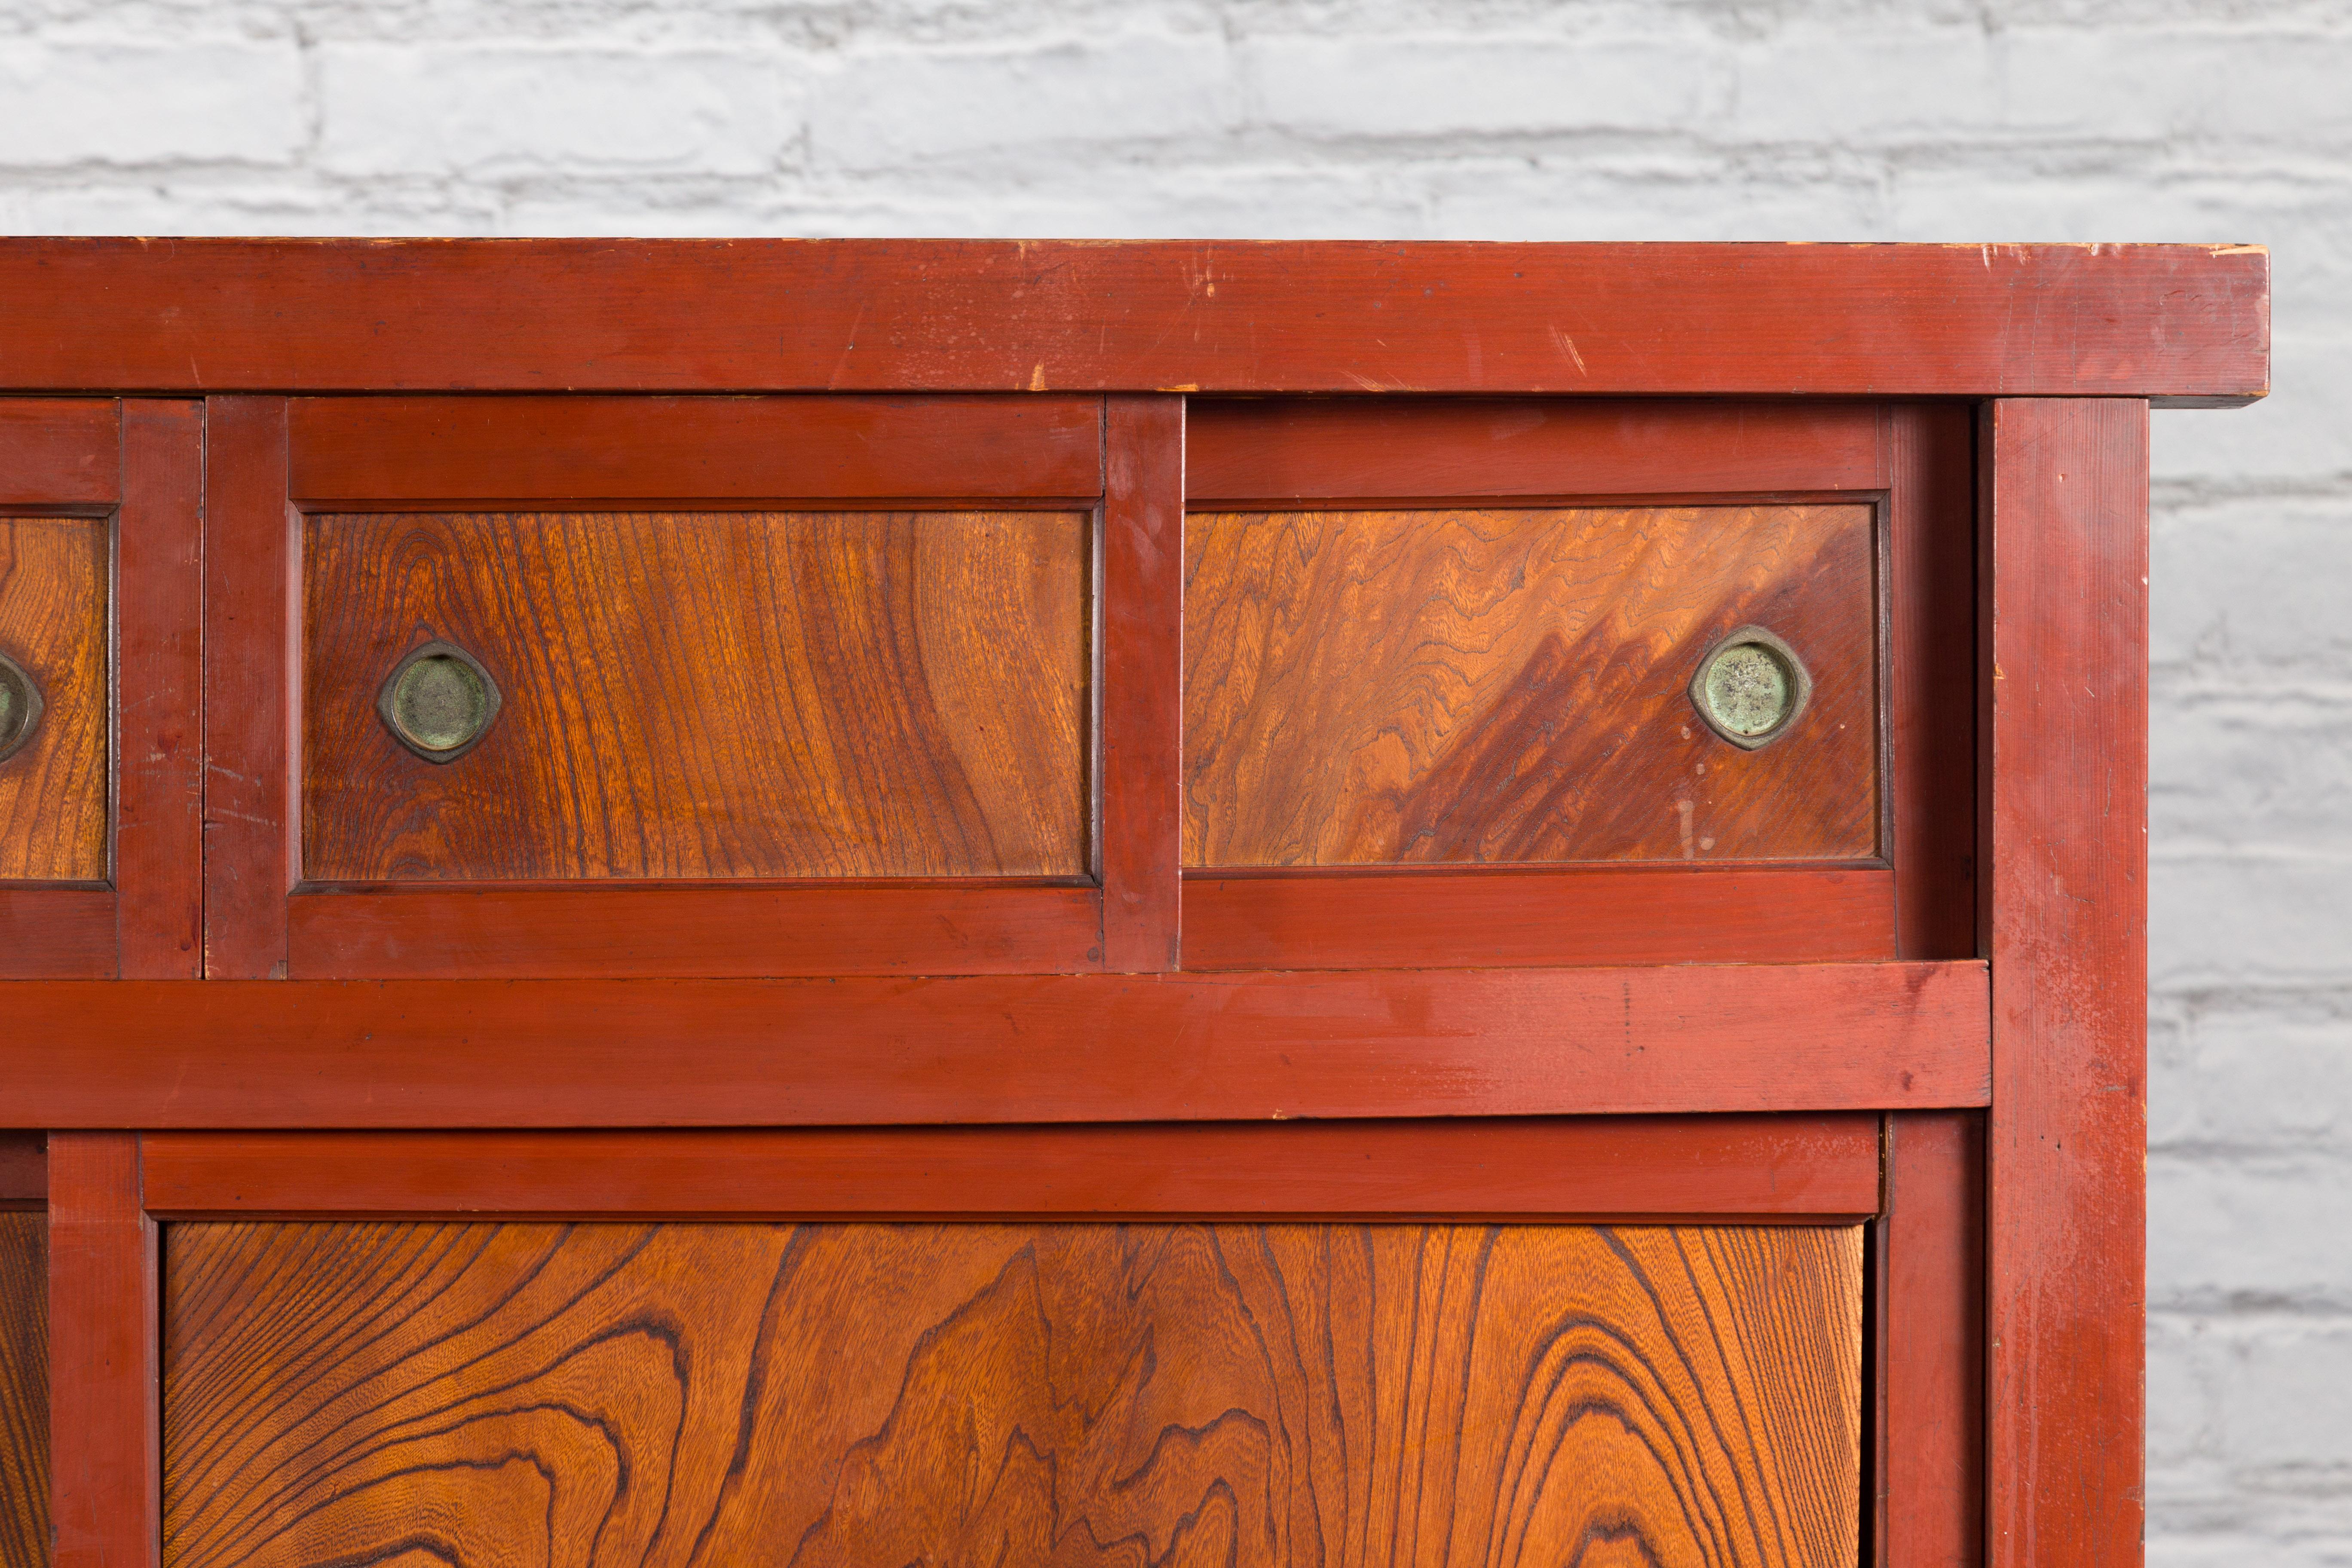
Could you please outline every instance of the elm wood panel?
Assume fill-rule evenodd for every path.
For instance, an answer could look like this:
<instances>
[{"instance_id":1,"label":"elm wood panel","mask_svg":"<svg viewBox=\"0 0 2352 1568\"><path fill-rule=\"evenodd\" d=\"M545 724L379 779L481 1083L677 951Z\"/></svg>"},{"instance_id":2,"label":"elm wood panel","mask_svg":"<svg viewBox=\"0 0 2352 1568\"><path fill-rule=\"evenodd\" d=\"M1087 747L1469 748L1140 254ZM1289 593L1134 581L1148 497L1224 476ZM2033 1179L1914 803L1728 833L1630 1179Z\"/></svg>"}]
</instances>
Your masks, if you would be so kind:
<instances>
[{"instance_id":1,"label":"elm wood panel","mask_svg":"<svg viewBox=\"0 0 2352 1568\"><path fill-rule=\"evenodd\" d=\"M62 1131L49 1134L48 1291L52 1542L54 1568L152 1568L160 1550L159 1352L162 1342L155 1226L142 1209L137 1135L121 1131Z\"/></svg>"},{"instance_id":2,"label":"elm wood panel","mask_svg":"<svg viewBox=\"0 0 2352 1568\"><path fill-rule=\"evenodd\" d=\"M0 1131L0 1207L44 1207L47 1200L46 1155L43 1133L37 1131Z\"/></svg>"},{"instance_id":3,"label":"elm wood panel","mask_svg":"<svg viewBox=\"0 0 2352 1568\"><path fill-rule=\"evenodd\" d=\"M63 517L0 517L0 649L16 661L37 684L45 707L37 727L20 749L0 763L0 879L101 882L108 879L109 729L108 617L110 525L103 520Z\"/></svg>"},{"instance_id":4,"label":"elm wood panel","mask_svg":"<svg viewBox=\"0 0 2352 1568\"><path fill-rule=\"evenodd\" d=\"M1963 963L1243 974L995 976L926 980L49 983L11 994L13 1047L0 1125L174 1128L715 1126L1177 1121L1918 1109L1983 1104L1988 1091L1985 966Z\"/></svg>"},{"instance_id":5,"label":"elm wood panel","mask_svg":"<svg viewBox=\"0 0 2352 1568\"><path fill-rule=\"evenodd\" d=\"M122 405L123 496L116 534L117 743L120 754L113 846L121 973L128 978L196 979L202 973L204 871L203 652L204 648L203 500L205 407L198 400L133 400Z\"/></svg>"},{"instance_id":6,"label":"elm wood panel","mask_svg":"<svg viewBox=\"0 0 2352 1568\"><path fill-rule=\"evenodd\" d=\"M47 1220L41 1214L0 1212L0 1568L46 1568L49 1561L49 1416L48 1412Z\"/></svg>"},{"instance_id":7,"label":"elm wood panel","mask_svg":"<svg viewBox=\"0 0 2352 1568\"><path fill-rule=\"evenodd\" d=\"M12 981L104 979L118 974L118 896L112 889L93 888L0 887L0 978Z\"/></svg>"},{"instance_id":8,"label":"elm wood panel","mask_svg":"<svg viewBox=\"0 0 2352 1568\"><path fill-rule=\"evenodd\" d=\"M1079 973L1099 968L1099 893L1092 888L1024 885L799 886L784 889L703 884L646 888L550 887L445 889L407 882L352 890L302 891L289 900L289 971L297 979L642 977L755 978L793 975Z\"/></svg>"},{"instance_id":9,"label":"elm wood panel","mask_svg":"<svg viewBox=\"0 0 2352 1568\"><path fill-rule=\"evenodd\" d=\"M227 396L206 399L204 503L205 975L226 980L284 978L287 962L286 896L299 877L299 818L296 805L295 684L299 669L299 587L293 520L286 500L287 424L284 399Z\"/></svg>"},{"instance_id":10,"label":"elm wood panel","mask_svg":"<svg viewBox=\"0 0 2352 1568\"><path fill-rule=\"evenodd\" d=\"M290 406L290 493L305 504L467 501L493 498L620 500L704 499L1092 498L1102 490L1102 403L1096 397L900 399L838 396L761 398L427 397L295 400Z\"/></svg>"},{"instance_id":11,"label":"elm wood panel","mask_svg":"<svg viewBox=\"0 0 2352 1568\"><path fill-rule=\"evenodd\" d=\"M1642 867L1532 870L1365 872L1308 876L1191 874L1185 889L1185 965L1193 970L1391 968L1439 961L1470 967L1711 963L1809 963L1895 959L1895 876L1886 870Z\"/></svg>"},{"instance_id":12,"label":"elm wood panel","mask_svg":"<svg viewBox=\"0 0 2352 1568\"><path fill-rule=\"evenodd\" d=\"M1997 1568L2056 1563L2113 1568L2140 1563L2144 1521L2146 1104L2147 586L2147 408L2138 402L2001 401L1981 413L1985 636L1979 646L1990 783L1983 792L1986 951L1991 960L1994 1094L1989 1138L1990 1562Z\"/></svg>"},{"instance_id":13,"label":"elm wood panel","mask_svg":"<svg viewBox=\"0 0 2352 1568\"><path fill-rule=\"evenodd\" d=\"M1851 1565L1857 1551L1861 1246L1858 1227L321 1225L215 1223L172 1226L165 1358L165 1562L173 1568L293 1568L361 1562L1308 1563L1333 1561Z\"/></svg>"},{"instance_id":14,"label":"elm wood panel","mask_svg":"<svg viewBox=\"0 0 2352 1568\"><path fill-rule=\"evenodd\" d=\"M1878 1415L1874 1471L1877 1563L1911 1568L1978 1568L1984 1561L1984 1117L1974 1111L1891 1115L1886 1121L1886 1212L1878 1223L1875 1293Z\"/></svg>"},{"instance_id":15,"label":"elm wood panel","mask_svg":"<svg viewBox=\"0 0 2352 1568\"><path fill-rule=\"evenodd\" d=\"M304 522L305 869L311 880L1085 875L1089 871L1087 725L1090 519L1081 512L314 515ZM426 763L397 743L374 710L379 686L405 652L437 637L478 657L501 689L505 704L482 742L455 763Z\"/></svg>"},{"instance_id":16,"label":"elm wood panel","mask_svg":"<svg viewBox=\"0 0 2352 1568\"><path fill-rule=\"evenodd\" d=\"M1486 1218L1853 1219L1879 1209L1879 1119L1865 1112L1824 1115L1518 1119L1393 1121L592 1132L151 1132L141 1139L146 1204L158 1215L392 1217L487 1214L565 1217L941 1217L950 1215L1358 1218L1444 1215Z\"/></svg>"},{"instance_id":17,"label":"elm wood panel","mask_svg":"<svg viewBox=\"0 0 2352 1568\"><path fill-rule=\"evenodd\" d=\"M1428 400L1353 401L1195 400L1187 419L1187 498L1196 504L1328 499L1538 497L1884 489L1891 479L1882 414L1877 405L1534 399Z\"/></svg>"},{"instance_id":18,"label":"elm wood panel","mask_svg":"<svg viewBox=\"0 0 2352 1568\"><path fill-rule=\"evenodd\" d=\"M40 508L110 505L120 498L119 408L112 399L79 401L44 399L0 399L0 506Z\"/></svg>"},{"instance_id":19,"label":"elm wood panel","mask_svg":"<svg viewBox=\"0 0 2352 1568\"><path fill-rule=\"evenodd\" d=\"M249 391L1403 392L1601 395L2128 395L2210 404L2263 396L2269 380L2269 255L2255 246L1876 246L799 240L170 240L15 239L0 249L0 388Z\"/></svg>"},{"instance_id":20,"label":"elm wood panel","mask_svg":"<svg viewBox=\"0 0 2352 1568\"><path fill-rule=\"evenodd\" d=\"M1193 514L1186 532L1185 864L1208 867L1867 858L1880 853L1874 517L1868 505ZM1722 636L1752 622L1790 641L1813 675L1812 700L1782 737L1753 752L1722 742L1694 713L1685 688L1703 656Z\"/></svg>"},{"instance_id":21,"label":"elm wood panel","mask_svg":"<svg viewBox=\"0 0 2352 1568\"><path fill-rule=\"evenodd\" d=\"M1098 767L1104 964L1118 973L1159 973L1176 969L1181 961L1181 872L1184 488L1187 436L1184 398L1115 398L1107 401L1106 426L1110 479L1104 511L1100 660L1102 700Z\"/></svg>"},{"instance_id":22,"label":"elm wood panel","mask_svg":"<svg viewBox=\"0 0 2352 1568\"><path fill-rule=\"evenodd\" d=\"M1889 424L1895 479L1889 503L1888 594L1891 840L1902 957L1948 960L1976 955L1976 639L1973 415L1967 407L1906 405L1891 410Z\"/></svg>"}]
</instances>

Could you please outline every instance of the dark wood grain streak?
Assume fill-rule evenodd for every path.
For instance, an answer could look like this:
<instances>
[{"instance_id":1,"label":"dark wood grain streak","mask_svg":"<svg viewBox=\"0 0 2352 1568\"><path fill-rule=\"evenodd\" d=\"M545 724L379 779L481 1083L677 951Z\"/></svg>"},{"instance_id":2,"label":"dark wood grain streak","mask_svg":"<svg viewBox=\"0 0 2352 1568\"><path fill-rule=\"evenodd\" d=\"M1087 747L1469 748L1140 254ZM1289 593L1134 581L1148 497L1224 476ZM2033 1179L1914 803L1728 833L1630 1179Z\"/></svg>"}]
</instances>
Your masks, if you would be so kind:
<instances>
[{"instance_id":1,"label":"dark wood grain streak","mask_svg":"<svg viewBox=\"0 0 2352 1568\"><path fill-rule=\"evenodd\" d=\"M1192 970L1408 968L1441 952L1447 963L1475 966L1673 963L1813 963L1895 959L1895 876L1885 870L1654 866L1556 869L1359 871L1330 875L1190 873L1186 882L1186 965Z\"/></svg>"},{"instance_id":2,"label":"dark wood grain streak","mask_svg":"<svg viewBox=\"0 0 2352 1568\"><path fill-rule=\"evenodd\" d=\"M142 1210L136 1134L115 1131L61 1131L49 1134L48 1296L54 1568L153 1568L160 1550L160 1329L156 1227Z\"/></svg>"},{"instance_id":3,"label":"dark wood grain streak","mask_svg":"<svg viewBox=\"0 0 2352 1568\"><path fill-rule=\"evenodd\" d=\"M170 1217L544 1215L553 1217L1012 1217L1370 1218L1426 1217L1822 1221L1864 1217L1879 1208L1879 1125L1875 1115L1852 1112L1809 1116L1608 1117L1102 1126L488 1132L149 1132L141 1141L149 1209Z\"/></svg>"},{"instance_id":4,"label":"dark wood grain streak","mask_svg":"<svg viewBox=\"0 0 2352 1568\"><path fill-rule=\"evenodd\" d=\"M39 1213L0 1212L0 1568L47 1568L50 1553L47 1218Z\"/></svg>"},{"instance_id":5,"label":"dark wood grain streak","mask_svg":"<svg viewBox=\"0 0 2352 1568\"><path fill-rule=\"evenodd\" d=\"M1194 514L1186 533L1185 854L1187 866L1517 863L1621 859L1857 858L1879 854L1875 552L1871 509L1860 505L1744 508ZM1762 624L1793 645L1814 676L1813 700L1785 737L1748 752L1715 737L1691 709L1686 684L1711 645L1745 624Z\"/></svg>"},{"instance_id":6,"label":"dark wood grain streak","mask_svg":"<svg viewBox=\"0 0 2352 1568\"><path fill-rule=\"evenodd\" d=\"M1861 1252L1858 1229L1374 1226L284 1225L214 1223L173 1227L167 1323L166 1556L170 1568L299 1568L362 1563L1308 1563L1340 1561L1850 1566L1856 1550Z\"/></svg>"},{"instance_id":7,"label":"dark wood grain streak","mask_svg":"<svg viewBox=\"0 0 2352 1568\"><path fill-rule=\"evenodd\" d=\"M2139 1563L2144 1526L2147 648L2147 407L2133 401L2000 401L1985 405L1979 440L1990 467L1979 545L1987 553L1984 658L1990 784L1985 796L1986 952L1991 959L1994 1090L1989 1136L1990 1563L2008 1568L2059 1563L2112 1568Z\"/></svg>"},{"instance_id":8,"label":"dark wood grain streak","mask_svg":"<svg viewBox=\"0 0 2352 1568\"><path fill-rule=\"evenodd\" d=\"M101 520L65 517L0 517L0 647L38 683L46 707L36 729L16 753L0 762L0 880L103 882L108 879L109 731L109 524Z\"/></svg>"},{"instance_id":9,"label":"dark wood grain streak","mask_svg":"<svg viewBox=\"0 0 2352 1568\"><path fill-rule=\"evenodd\" d=\"M1983 1105L1987 1089L1985 967L1962 963L1133 976L1093 975L702 982L51 983L12 997L11 1094L0 1100L0 1125L172 1128L703 1126L1240 1120L1846 1110Z\"/></svg>"},{"instance_id":10,"label":"dark wood grain streak","mask_svg":"<svg viewBox=\"0 0 2352 1568\"><path fill-rule=\"evenodd\" d=\"M122 405L123 496L116 539L117 741L120 750L114 849L121 974L152 980L197 978L202 973L203 867L203 654L204 641L203 496L205 409L197 400L131 400Z\"/></svg>"},{"instance_id":11,"label":"dark wood grain streak","mask_svg":"<svg viewBox=\"0 0 2352 1568\"><path fill-rule=\"evenodd\" d=\"M1867 404L1383 398L1310 401L1193 399L1187 416L1186 495L1195 505L1283 501L1598 497L1726 491L1745 494L1884 489L1891 479L1879 409Z\"/></svg>"},{"instance_id":12,"label":"dark wood grain streak","mask_svg":"<svg viewBox=\"0 0 2352 1568\"><path fill-rule=\"evenodd\" d=\"M1088 865L1086 755L1089 524L1081 513L340 515L310 518L305 528L305 875L312 880L1087 875ZM503 690L504 707L479 746L446 766L415 757L397 743L374 710L377 690L405 652L437 637L480 658Z\"/></svg>"},{"instance_id":13,"label":"dark wood grain streak","mask_svg":"<svg viewBox=\"0 0 2352 1568\"><path fill-rule=\"evenodd\" d=\"M117 405L111 400L0 399L0 507L110 507L121 495Z\"/></svg>"},{"instance_id":14,"label":"dark wood grain streak","mask_svg":"<svg viewBox=\"0 0 2352 1568\"><path fill-rule=\"evenodd\" d=\"M745 499L1092 498L1102 489L1101 401L1097 397L1024 398L610 398L579 397L297 399L289 405L290 491L304 505L475 503L504 498L593 501Z\"/></svg>"},{"instance_id":15,"label":"dark wood grain streak","mask_svg":"<svg viewBox=\"0 0 2352 1568\"><path fill-rule=\"evenodd\" d=\"M1576 395L2147 396L2207 404L2262 396L2269 382L2269 254L2258 246L1881 246L796 240L168 240L15 239L0 251L0 388L49 391L647 391L1554 393Z\"/></svg>"}]
</instances>

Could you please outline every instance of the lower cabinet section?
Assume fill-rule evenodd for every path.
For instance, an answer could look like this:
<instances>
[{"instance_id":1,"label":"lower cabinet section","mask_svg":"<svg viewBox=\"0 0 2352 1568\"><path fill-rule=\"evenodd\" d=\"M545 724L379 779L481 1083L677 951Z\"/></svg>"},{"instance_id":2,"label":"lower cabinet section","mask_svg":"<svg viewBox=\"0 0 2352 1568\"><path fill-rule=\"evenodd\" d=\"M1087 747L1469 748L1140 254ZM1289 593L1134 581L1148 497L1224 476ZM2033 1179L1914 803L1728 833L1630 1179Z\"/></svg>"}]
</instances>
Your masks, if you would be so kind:
<instances>
[{"instance_id":1,"label":"lower cabinet section","mask_svg":"<svg viewBox=\"0 0 2352 1568\"><path fill-rule=\"evenodd\" d=\"M0 1568L36 1568L49 1562L49 1448L46 1216L40 1213L0 1211Z\"/></svg>"},{"instance_id":2,"label":"lower cabinet section","mask_svg":"<svg viewBox=\"0 0 2352 1568\"><path fill-rule=\"evenodd\" d=\"M1114 1225L186 1223L165 1231L164 1559L170 1568L312 1564L1297 1564L1853 1565L1858 1555L1863 1235L1858 1227Z\"/></svg>"}]
</instances>

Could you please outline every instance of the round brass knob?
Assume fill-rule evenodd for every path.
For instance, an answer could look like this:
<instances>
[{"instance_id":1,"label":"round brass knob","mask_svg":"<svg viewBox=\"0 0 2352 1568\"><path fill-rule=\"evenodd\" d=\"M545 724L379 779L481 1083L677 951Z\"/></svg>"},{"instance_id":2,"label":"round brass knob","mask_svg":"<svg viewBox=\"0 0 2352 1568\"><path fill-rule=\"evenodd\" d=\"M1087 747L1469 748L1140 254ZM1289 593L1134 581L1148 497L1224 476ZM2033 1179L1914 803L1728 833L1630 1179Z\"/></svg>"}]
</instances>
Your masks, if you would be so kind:
<instances>
[{"instance_id":1,"label":"round brass knob","mask_svg":"<svg viewBox=\"0 0 2352 1568\"><path fill-rule=\"evenodd\" d=\"M499 713L502 700L496 682L474 656L446 642L435 639L409 652L393 670L378 691L377 712L395 739L415 754L431 763L446 763L464 755L483 738Z\"/></svg>"},{"instance_id":2,"label":"round brass knob","mask_svg":"<svg viewBox=\"0 0 2352 1568\"><path fill-rule=\"evenodd\" d=\"M1802 712L1811 694L1811 679L1802 661L1785 641L1760 626L1743 626L1720 639L1703 656L1690 683L1689 695L1702 720L1720 738L1742 749L1755 750L1784 735Z\"/></svg>"},{"instance_id":3,"label":"round brass knob","mask_svg":"<svg viewBox=\"0 0 2352 1568\"><path fill-rule=\"evenodd\" d=\"M42 717L44 702L40 689L29 672L5 653L0 653L0 761L5 761L29 742Z\"/></svg>"}]
</instances>

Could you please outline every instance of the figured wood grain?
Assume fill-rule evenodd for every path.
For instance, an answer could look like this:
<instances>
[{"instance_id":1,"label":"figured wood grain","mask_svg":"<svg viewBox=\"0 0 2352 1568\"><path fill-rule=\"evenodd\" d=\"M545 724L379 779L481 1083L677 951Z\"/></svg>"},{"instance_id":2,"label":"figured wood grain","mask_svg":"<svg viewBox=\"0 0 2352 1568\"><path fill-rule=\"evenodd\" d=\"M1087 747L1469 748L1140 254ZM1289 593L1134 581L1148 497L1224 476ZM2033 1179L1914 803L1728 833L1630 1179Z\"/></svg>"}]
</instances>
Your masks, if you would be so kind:
<instances>
[{"instance_id":1,"label":"figured wood grain","mask_svg":"<svg viewBox=\"0 0 2352 1568\"><path fill-rule=\"evenodd\" d=\"M46 1568L49 1561L49 1444L46 1216L38 1213L0 1212L0 1568Z\"/></svg>"},{"instance_id":2,"label":"figured wood grain","mask_svg":"<svg viewBox=\"0 0 2352 1568\"><path fill-rule=\"evenodd\" d=\"M1188 866L1517 863L1616 859L1862 858L1879 852L1878 700L1872 510L1861 505L1713 508L1396 510L1195 514L1186 534L1185 860ZM1694 713L1685 689L1701 658L1721 637L1759 623L1790 643L1813 674L1812 702L1782 737L1754 752L1722 742Z\"/></svg>"},{"instance_id":3,"label":"figured wood grain","mask_svg":"<svg viewBox=\"0 0 2352 1568\"><path fill-rule=\"evenodd\" d=\"M172 1227L165 1355L165 1562L172 1568L294 1568L362 1563L1304 1564L1335 1562L1851 1566L1857 1549L1861 1245L1857 1228L1589 1228L1562 1226L314 1225L213 1223Z\"/></svg>"},{"instance_id":4,"label":"figured wood grain","mask_svg":"<svg viewBox=\"0 0 2352 1568\"><path fill-rule=\"evenodd\" d=\"M0 763L0 879L101 881L107 878L108 737L107 669L108 525L103 520L58 517L0 518L0 647L37 681L46 706L37 729L22 748Z\"/></svg>"},{"instance_id":5,"label":"figured wood grain","mask_svg":"<svg viewBox=\"0 0 2352 1568\"><path fill-rule=\"evenodd\" d=\"M304 870L310 880L1082 875L1087 873L1088 518L1073 512L878 513L356 514L312 517L304 525ZM415 757L395 742L374 710L377 689L405 652L437 637L478 657L503 690L504 708L478 747L446 766Z\"/></svg>"},{"instance_id":6,"label":"figured wood grain","mask_svg":"<svg viewBox=\"0 0 2352 1568\"><path fill-rule=\"evenodd\" d=\"M1559 393L1579 395L2151 396L2193 402L2245 400L2268 390L2270 256L2261 246L1318 243L825 240L309 240L23 238L0 246L0 386L30 390L655 391Z\"/></svg>"},{"instance_id":7,"label":"figured wood grain","mask_svg":"<svg viewBox=\"0 0 2352 1568\"><path fill-rule=\"evenodd\" d=\"M1985 1104L1987 976L1982 963L1689 966L1620 968L708 981L48 983L11 994L9 1095L0 1098L0 1124L25 1127L617 1127L1184 1121L1913 1109Z\"/></svg>"}]
</instances>

